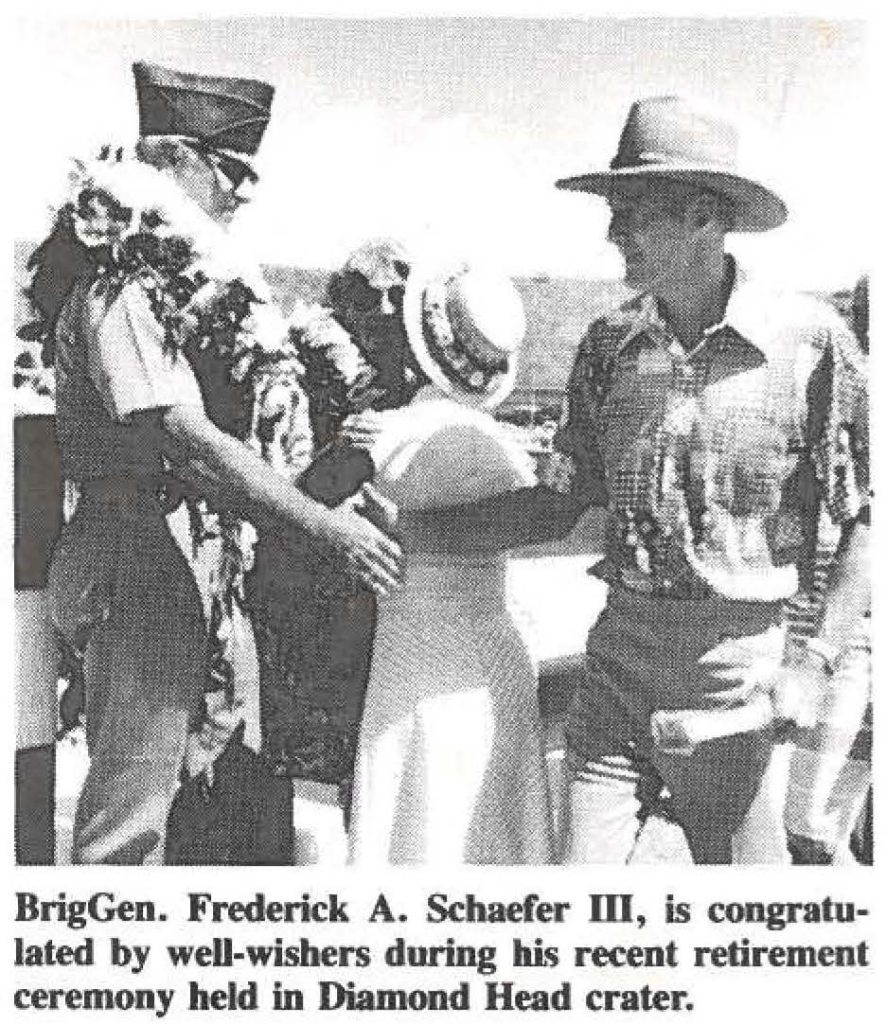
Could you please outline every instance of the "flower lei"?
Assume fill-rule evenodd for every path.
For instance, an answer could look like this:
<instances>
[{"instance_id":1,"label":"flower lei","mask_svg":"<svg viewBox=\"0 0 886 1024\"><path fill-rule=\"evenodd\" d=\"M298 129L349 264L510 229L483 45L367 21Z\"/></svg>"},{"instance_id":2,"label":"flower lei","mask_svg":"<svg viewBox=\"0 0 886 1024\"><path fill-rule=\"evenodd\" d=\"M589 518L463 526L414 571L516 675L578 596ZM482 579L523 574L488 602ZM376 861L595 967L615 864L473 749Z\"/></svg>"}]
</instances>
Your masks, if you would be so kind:
<instances>
[{"instance_id":1,"label":"flower lei","mask_svg":"<svg viewBox=\"0 0 886 1024\"><path fill-rule=\"evenodd\" d=\"M225 237L162 173L108 149L93 164L74 163L68 201L58 210L52 231L30 260L31 281L26 293L37 316L18 331L28 367L42 361L51 396L55 322L73 285L84 279L112 299L128 282L141 282L163 334L164 346L173 358L188 358L202 384L206 375L224 380L221 396L212 397L212 388L203 388L208 414L218 426L248 443L281 474L296 480L311 456L309 432L305 441L307 388L314 409L337 418L369 407L385 397L374 372L351 337L327 308L299 303L286 322L262 297L266 287L258 268L241 266ZM214 561L209 620L210 658L205 686L208 704L234 692L235 613L244 602L244 575L251 566L255 536L250 524L227 512L212 514L204 502L185 491L194 554L209 538L219 540L218 562ZM353 757L348 729L329 711L318 725L316 712L283 761L283 770L321 763L324 774L338 779ZM212 758L220 751L206 749L200 734L185 755L192 775L205 770L210 779Z\"/></svg>"},{"instance_id":2,"label":"flower lei","mask_svg":"<svg viewBox=\"0 0 886 1024\"><path fill-rule=\"evenodd\" d=\"M163 330L165 350L174 358L188 358L198 377L211 370L219 395L207 398L207 413L218 426L252 446L279 470L297 473L286 447L288 419L306 401L302 387L303 369L285 323L262 298L264 283L259 271L240 266L223 232L163 174L134 159L124 159L121 150L112 156L108 147L94 163L75 162L70 178L70 197L57 212L51 233L28 262L33 277L26 293L38 317L21 329L18 336L29 344L41 343L44 364L52 363L54 327L68 293L76 282L88 279L96 291L113 299L127 283L138 282L144 287L153 313ZM185 489L194 554L210 538L220 539L220 554L210 599L210 661L206 693L222 690L233 699L234 609L243 604L243 580L251 564L255 534L250 524L229 513L215 514Z\"/></svg>"},{"instance_id":3,"label":"flower lei","mask_svg":"<svg viewBox=\"0 0 886 1024\"><path fill-rule=\"evenodd\" d=\"M316 413L340 418L372 407L384 398L385 391L377 382L377 373L363 356L351 336L325 307L313 305L300 308L296 313L290 336L304 370L304 381Z\"/></svg>"},{"instance_id":4,"label":"flower lei","mask_svg":"<svg viewBox=\"0 0 886 1024\"><path fill-rule=\"evenodd\" d=\"M425 341L431 354L438 362L443 373L451 380L473 393L481 394L489 388L491 383L508 370L508 356L480 337L469 340L460 337L453 328L446 306L446 281L434 281L426 286L422 299L422 328Z\"/></svg>"}]
</instances>

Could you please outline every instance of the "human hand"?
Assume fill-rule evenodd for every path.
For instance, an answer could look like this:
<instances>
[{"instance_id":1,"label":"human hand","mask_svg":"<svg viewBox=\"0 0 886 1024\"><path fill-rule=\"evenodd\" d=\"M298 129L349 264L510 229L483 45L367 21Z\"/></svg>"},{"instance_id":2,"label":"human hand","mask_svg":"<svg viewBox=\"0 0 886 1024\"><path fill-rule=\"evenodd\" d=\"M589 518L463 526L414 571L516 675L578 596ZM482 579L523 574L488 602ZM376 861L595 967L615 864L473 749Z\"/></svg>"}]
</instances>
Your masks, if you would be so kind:
<instances>
[{"instance_id":1,"label":"human hand","mask_svg":"<svg viewBox=\"0 0 886 1024\"><path fill-rule=\"evenodd\" d=\"M232 703L228 701L224 691L218 690L206 694L204 698L206 712L202 725L204 734L213 742L221 742L222 746L227 743L233 733L244 720L244 705L242 699L235 699Z\"/></svg>"},{"instance_id":2,"label":"human hand","mask_svg":"<svg viewBox=\"0 0 886 1024\"><path fill-rule=\"evenodd\" d=\"M348 416L343 422L340 428L340 436L354 446L371 449L382 429L384 421L382 412L370 409Z\"/></svg>"},{"instance_id":3,"label":"human hand","mask_svg":"<svg viewBox=\"0 0 886 1024\"><path fill-rule=\"evenodd\" d=\"M820 663L816 660L803 658L796 660L792 659L780 666L768 683L769 694L772 701L775 721L792 724L801 729L813 728L818 722L820 709L827 686L827 677Z\"/></svg>"},{"instance_id":4,"label":"human hand","mask_svg":"<svg viewBox=\"0 0 886 1024\"><path fill-rule=\"evenodd\" d=\"M371 484L365 483L355 497L354 509L387 534L396 536L400 540L396 530L399 510L396 504L385 497Z\"/></svg>"},{"instance_id":5,"label":"human hand","mask_svg":"<svg viewBox=\"0 0 886 1024\"><path fill-rule=\"evenodd\" d=\"M380 596L385 596L400 586L404 569L404 556L400 545L349 504L328 510L326 521L326 539L350 576Z\"/></svg>"},{"instance_id":6,"label":"human hand","mask_svg":"<svg viewBox=\"0 0 886 1024\"><path fill-rule=\"evenodd\" d=\"M184 763L185 770L190 778L203 774L209 787L214 783L214 763L226 746L244 718L243 702L239 699L230 704L222 691L215 691L205 695L205 715L199 724L198 728L188 735L185 748Z\"/></svg>"},{"instance_id":7,"label":"human hand","mask_svg":"<svg viewBox=\"0 0 886 1024\"><path fill-rule=\"evenodd\" d=\"M650 723L652 736L656 746L661 751L673 755L690 756L697 748L700 743L761 729L773 722L773 705L769 694L765 691L757 691L744 703L738 706L712 709L660 710L653 712Z\"/></svg>"}]
</instances>

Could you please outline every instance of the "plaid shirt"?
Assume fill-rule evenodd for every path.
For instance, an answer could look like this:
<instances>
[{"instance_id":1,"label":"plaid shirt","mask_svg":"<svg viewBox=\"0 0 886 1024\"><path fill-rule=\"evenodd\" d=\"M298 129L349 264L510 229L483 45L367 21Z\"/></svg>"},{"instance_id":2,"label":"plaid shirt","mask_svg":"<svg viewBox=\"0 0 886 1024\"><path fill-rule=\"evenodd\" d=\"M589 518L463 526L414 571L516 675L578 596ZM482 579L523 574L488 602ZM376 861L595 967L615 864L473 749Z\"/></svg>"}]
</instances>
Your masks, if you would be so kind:
<instances>
[{"instance_id":1,"label":"plaid shirt","mask_svg":"<svg viewBox=\"0 0 886 1024\"><path fill-rule=\"evenodd\" d=\"M838 525L856 517L867 500L868 476L867 376L862 354L835 311L808 297L768 292L745 280L730 258L733 287L722 322L706 331L702 341L689 352L678 342L654 296L640 296L592 324L580 346L569 381L553 459L542 483L580 496L592 480L604 480L609 498L605 554L599 573L611 583L654 596L701 599L718 595L734 600L781 601L797 591L799 570L812 571L820 501Z\"/></svg>"}]
</instances>

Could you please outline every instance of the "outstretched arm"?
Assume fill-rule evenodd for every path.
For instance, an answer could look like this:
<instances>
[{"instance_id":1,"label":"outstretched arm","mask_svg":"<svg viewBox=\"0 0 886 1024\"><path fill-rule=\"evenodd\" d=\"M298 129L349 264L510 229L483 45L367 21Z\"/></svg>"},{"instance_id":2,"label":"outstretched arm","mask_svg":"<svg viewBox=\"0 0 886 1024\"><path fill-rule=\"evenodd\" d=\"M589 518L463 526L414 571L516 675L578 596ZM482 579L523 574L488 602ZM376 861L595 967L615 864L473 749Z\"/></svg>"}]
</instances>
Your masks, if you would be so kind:
<instances>
[{"instance_id":1,"label":"outstretched arm","mask_svg":"<svg viewBox=\"0 0 886 1024\"><path fill-rule=\"evenodd\" d=\"M401 513L397 521L398 531L408 550L419 550L435 553L494 552L565 537L574 527L586 508L595 503L586 495L580 500L570 493L562 494L541 485L500 494L477 502L431 511Z\"/></svg>"},{"instance_id":2,"label":"outstretched arm","mask_svg":"<svg viewBox=\"0 0 886 1024\"><path fill-rule=\"evenodd\" d=\"M349 506L330 509L306 495L268 464L250 447L216 427L205 413L202 394L187 359L167 352L164 334L141 284L130 281L108 305L106 295L94 290L85 297L96 328L87 336L87 354L90 376L112 418L140 418L159 432L159 446L199 491L215 500L219 508L230 509L277 533L307 534L341 560L344 571L381 594L398 584L402 568L402 552L397 543Z\"/></svg>"},{"instance_id":3,"label":"outstretched arm","mask_svg":"<svg viewBox=\"0 0 886 1024\"><path fill-rule=\"evenodd\" d=\"M402 552L398 544L349 506L330 509L309 497L279 475L246 445L215 427L199 407L192 405L170 406L159 414L159 425L163 431L163 446L167 455L176 463L202 466L214 484L213 490L221 498L223 506L243 513L258 525L278 532L282 527L309 536L332 549L354 576L382 595L397 586L402 573Z\"/></svg>"},{"instance_id":4,"label":"outstretched arm","mask_svg":"<svg viewBox=\"0 0 886 1024\"><path fill-rule=\"evenodd\" d=\"M566 537L589 506L606 507L608 500L603 462L596 444L596 412L599 396L595 378L598 370L593 326L578 352L566 390L562 419L542 484L506 492L480 500L428 511L401 511L396 518L397 534L408 550L447 554L466 552L495 552ZM362 414L344 421L343 434L351 443L371 450L381 429L381 414ZM463 451L454 444L450 450Z\"/></svg>"}]
</instances>

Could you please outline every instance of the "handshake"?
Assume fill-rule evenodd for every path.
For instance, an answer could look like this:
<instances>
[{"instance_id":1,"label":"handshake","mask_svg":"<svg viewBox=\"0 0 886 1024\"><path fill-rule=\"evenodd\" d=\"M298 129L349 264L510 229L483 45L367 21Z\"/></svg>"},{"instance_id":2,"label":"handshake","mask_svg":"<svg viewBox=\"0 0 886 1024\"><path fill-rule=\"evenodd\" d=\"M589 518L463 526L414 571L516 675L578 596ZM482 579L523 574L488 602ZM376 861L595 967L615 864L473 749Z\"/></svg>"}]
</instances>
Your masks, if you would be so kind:
<instances>
[{"instance_id":1,"label":"handshake","mask_svg":"<svg viewBox=\"0 0 886 1024\"><path fill-rule=\"evenodd\" d=\"M337 440L321 450L299 479L299 486L308 495L329 509L334 532L330 539L348 574L381 596L385 596L401 584L404 566L403 552L396 538L397 507L381 495L371 484L375 466L366 450L344 440Z\"/></svg>"}]
</instances>

